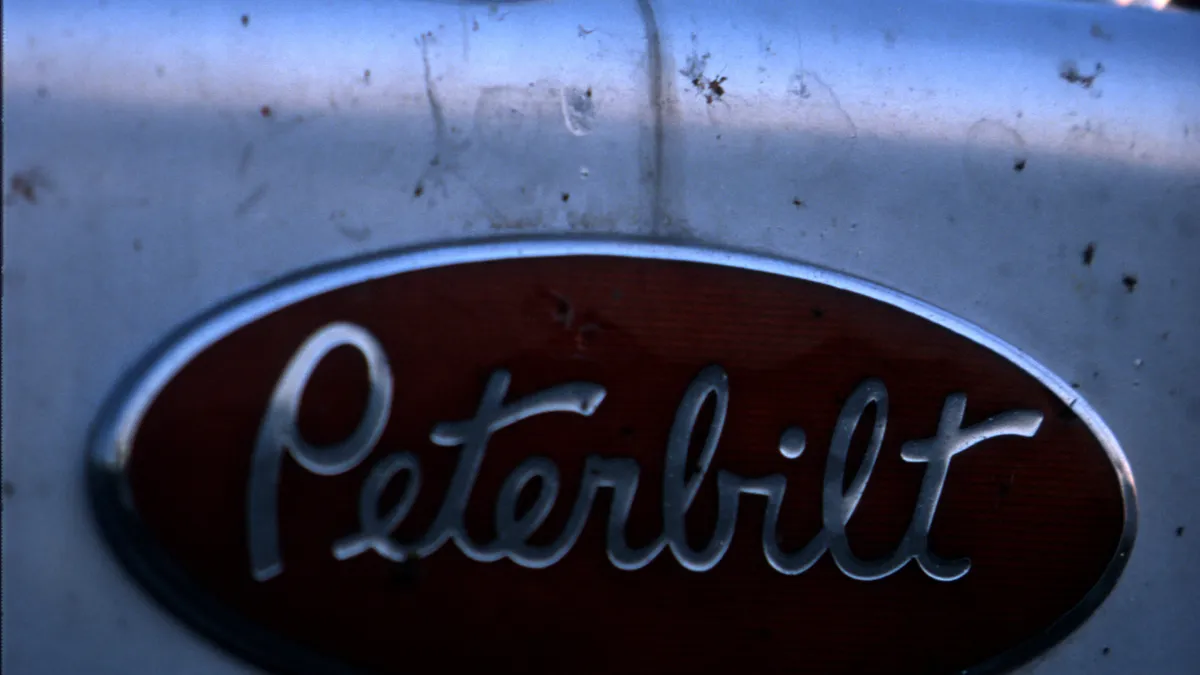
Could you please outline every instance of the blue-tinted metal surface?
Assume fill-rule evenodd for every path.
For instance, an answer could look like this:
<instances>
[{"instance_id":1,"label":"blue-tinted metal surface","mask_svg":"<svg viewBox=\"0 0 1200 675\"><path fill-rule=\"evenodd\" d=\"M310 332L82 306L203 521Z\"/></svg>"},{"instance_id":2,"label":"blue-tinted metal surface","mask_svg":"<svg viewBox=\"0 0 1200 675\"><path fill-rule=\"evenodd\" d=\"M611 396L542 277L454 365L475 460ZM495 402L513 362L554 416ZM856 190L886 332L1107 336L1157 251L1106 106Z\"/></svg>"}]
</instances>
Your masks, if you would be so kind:
<instances>
[{"instance_id":1,"label":"blue-tinted metal surface","mask_svg":"<svg viewBox=\"0 0 1200 675\"><path fill-rule=\"evenodd\" d=\"M113 384L151 345L200 310L283 274L357 253L518 233L612 234L766 252L876 281L946 309L1017 346L1077 387L1120 438L1139 484L1139 548L1109 601L1071 638L1020 673L1187 673L1200 661L1197 496L1200 492L1200 265L1200 16L1087 3L950 1L792 2L574 1L484 4L317 0L221 2L11 0L3 4L4 190L4 671L19 673L250 673L148 601L107 554L90 518L83 483L87 428Z\"/></svg>"}]
</instances>

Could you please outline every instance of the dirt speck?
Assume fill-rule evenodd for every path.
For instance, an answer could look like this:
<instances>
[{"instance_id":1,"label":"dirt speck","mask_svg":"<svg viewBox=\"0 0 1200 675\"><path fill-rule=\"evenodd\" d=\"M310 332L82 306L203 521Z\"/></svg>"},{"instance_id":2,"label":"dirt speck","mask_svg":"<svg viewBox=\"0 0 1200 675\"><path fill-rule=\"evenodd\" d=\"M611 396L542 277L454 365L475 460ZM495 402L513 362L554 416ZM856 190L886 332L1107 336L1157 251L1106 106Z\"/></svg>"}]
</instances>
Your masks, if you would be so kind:
<instances>
[{"instance_id":1,"label":"dirt speck","mask_svg":"<svg viewBox=\"0 0 1200 675\"><path fill-rule=\"evenodd\" d=\"M798 208L802 208L806 206L806 202L798 198L793 198L791 202L794 207Z\"/></svg>"},{"instance_id":2,"label":"dirt speck","mask_svg":"<svg viewBox=\"0 0 1200 675\"><path fill-rule=\"evenodd\" d=\"M6 498L10 498L14 496L16 491L15 486L12 482L7 480L2 483L3 497Z\"/></svg>"},{"instance_id":3,"label":"dirt speck","mask_svg":"<svg viewBox=\"0 0 1200 675\"><path fill-rule=\"evenodd\" d=\"M269 105L263 105L260 109L260 113L261 117L266 118L271 118L274 113L272 109Z\"/></svg>"},{"instance_id":4,"label":"dirt speck","mask_svg":"<svg viewBox=\"0 0 1200 675\"><path fill-rule=\"evenodd\" d=\"M585 351L591 346L594 345L601 332L601 326L594 323L589 323L582 326L576 331L575 338L575 342L576 350L580 352Z\"/></svg>"},{"instance_id":5,"label":"dirt speck","mask_svg":"<svg viewBox=\"0 0 1200 675\"><path fill-rule=\"evenodd\" d=\"M1082 253L1081 257L1083 265L1089 266L1093 263L1096 251L1096 244L1093 242L1089 242Z\"/></svg>"},{"instance_id":6,"label":"dirt speck","mask_svg":"<svg viewBox=\"0 0 1200 675\"><path fill-rule=\"evenodd\" d=\"M365 69L362 76L364 84L370 84L371 76L371 69Z\"/></svg>"},{"instance_id":7,"label":"dirt speck","mask_svg":"<svg viewBox=\"0 0 1200 675\"><path fill-rule=\"evenodd\" d=\"M574 317L574 310L571 302L565 297L552 291L551 295L555 301L555 307L552 313L553 320L557 323L561 323L564 327L568 328L572 325Z\"/></svg>"},{"instance_id":8,"label":"dirt speck","mask_svg":"<svg viewBox=\"0 0 1200 675\"><path fill-rule=\"evenodd\" d=\"M36 172L20 172L13 174L10 180L10 193L6 200L6 204L12 204L21 199L31 204L37 204L38 189L40 181Z\"/></svg>"},{"instance_id":9,"label":"dirt speck","mask_svg":"<svg viewBox=\"0 0 1200 675\"><path fill-rule=\"evenodd\" d=\"M43 86L38 86L35 91L37 98L42 99L46 99L49 95L49 91L47 87Z\"/></svg>"},{"instance_id":10,"label":"dirt speck","mask_svg":"<svg viewBox=\"0 0 1200 675\"><path fill-rule=\"evenodd\" d=\"M21 201L37 205L42 192L53 192L55 185L48 175L40 168L34 167L26 170L15 172L11 177L9 183L9 191L4 200L5 205L14 205Z\"/></svg>"},{"instance_id":11,"label":"dirt speck","mask_svg":"<svg viewBox=\"0 0 1200 675\"><path fill-rule=\"evenodd\" d=\"M729 78L719 75L714 78L708 78L705 73L710 56L707 52L701 55L694 53L688 56L686 67L679 71L691 84L698 95L702 96L709 105L721 99L726 92L724 84ZM693 34L693 43L696 38Z\"/></svg>"},{"instance_id":12,"label":"dirt speck","mask_svg":"<svg viewBox=\"0 0 1200 675\"><path fill-rule=\"evenodd\" d=\"M811 311L812 316L816 319L820 319L824 317L825 313L823 309L818 307L814 307Z\"/></svg>"},{"instance_id":13,"label":"dirt speck","mask_svg":"<svg viewBox=\"0 0 1200 675\"><path fill-rule=\"evenodd\" d=\"M570 198L570 194L565 192L561 194L561 200L564 204L568 202Z\"/></svg>"},{"instance_id":14,"label":"dirt speck","mask_svg":"<svg viewBox=\"0 0 1200 675\"><path fill-rule=\"evenodd\" d=\"M244 27L248 27L250 20L250 16L247 14L243 14L240 18L241 25Z\"/></svg>"},{"instance_id":15,"label":"dirt speck","mask_svg":"<svg viewBox=\"0 0 1200 675\"><path fill-rule=\"evenodd\" d=\"M1175 531L1176 538L1177 537L1182 537L1185 531L1185 527L1183 526L1178 526Z\"/></svg>"},{"instance_id":16,"label":"dirt speck","mask_svg":"<svg viewBox=\"0 0 1200 675\"><path fill-rule=\"evenodd\" d=\"M1111 648L1106 646L1102 648L1101 653L1102 655L1107 656L1111 653Z\"/></svg>"},{"instance_id":17,"label":"dirt speck","mask_svg":"<svg viewBox=\"0 0 1200 675\"><path fill-rule=\"evenodd\" d=\"M1027 165L1027 160L1024 158L1017 158L1013 164L1013 170L1019 173L1024 171Z\"/></svg>"},{"instance_id":18,"label":"dirt speck","mask_svg":"<svg viewBox=\"0 0 1200 675\"><path fill-rule=\"evenodd\" d=\"M1071 61L1067 61L1061 66L1059 74L1060 78L1071 84L1078 84L1086 89L1090 89L1098 77L1105 71L1102 63L1097 62L1094 71L1090 74L1085 74L1081 72L1076 64Z\"/></svg>"},{"instance_id":19,"label":"dirt speck","mask_svg":"<svg viewBox=\"0 0 1200 675\"><path fill-rule=\"evenodd\" d=\"M414 198L420 198L424 193L425 189L423 183L418 183L415 188L413 194Z\"/></svg>"},{"instance_id":20,"label":"dirt speck","mask_svg":"<svg viewBox=\"0 0 1200 675\"><path fill-rule=\"evenodd\" d=\"M477 19L472 19L472 31L474 32L478 32L480 28L479 21L478 23Z\"/></svg>"},{"instance_id":21,"label":"dirt speck","mask_svg":"<svg viewBox=\"0 0 1200 675\"><path fill-rule=\"evenodd\" d=\"M1133 293L1138 285L1138 279L1136 275L1130 274L1126 274L1122 276L1122 282L1128 293Z\"/></svg>"},{"instance_id":22,"label":"dirt speck","mask_svg":"<svg viewBox=\"0 0 1200 675\"><path fill-rule=\"evenodd\" d=\"M139 238L135 238L132 242L132 247L133 251L137 252L141 252L143 248L142 242Z\"/></svg>"},{"instance_id":23,"label":"dirt speck","mask_svg":"<svg viewBox=\"0 0 1200 675\"><path fill-rule=\"evenodd\" d=\"M718 98L722 97L725 93L723 85L728 79L728 78L724 76L719 76L708 83L708 89Z\"/></svg>"},{"instance_id":24,"label":"dirt speck","mask_svg":"<svg viewBox=\"0 0 1200 675\"><path fill-rule=\"evenodd\" d=\"M580 24L578 27L578 37L583 38L595 32L595 28L590 30L586 28Z\"/></svg>"},{"instance_id":25,"label":"dirt speck","mask_svg":"<svg viewBox=\"0 0 1200 675\"><path fill-rule=\"evenodd\" d=\"M1112 41L1113 35L1105 31L1099 23L1093 22L1091 25L1089 33L1094 38L1106 41Z\"/></svg>"}]
</instances>

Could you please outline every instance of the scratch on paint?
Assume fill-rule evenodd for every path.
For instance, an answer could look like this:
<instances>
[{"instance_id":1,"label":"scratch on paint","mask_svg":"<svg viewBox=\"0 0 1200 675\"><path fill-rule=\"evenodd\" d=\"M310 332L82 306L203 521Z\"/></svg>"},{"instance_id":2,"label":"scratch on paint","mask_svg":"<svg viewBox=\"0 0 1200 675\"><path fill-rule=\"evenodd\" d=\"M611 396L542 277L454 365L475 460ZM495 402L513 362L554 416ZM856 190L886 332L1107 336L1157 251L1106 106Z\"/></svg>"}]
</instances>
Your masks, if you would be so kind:
<instances>
[{"instance_id":1,"label":"scratch on paint","mask_svg":"<svg viewBox=\"0 0 1200 675\"><path fill-rule=\"evenodd\" d=\"M650 76L650 103L654 113L653 128L653 158L649 170L652 175L652 196L651 231L657 235L662 235L668 224L665 213L663 190L665 118L663 107L664 88L662 75L663 61L660 35L654 10L650 0L639 0L638 5L643 22L647 41L647 64Z\"/></svg>"},{"instance_id":2,"label":"scratch on paint","mask_svg":"<svg viewBox=\"0 0 1200 675\"><path fill-rule=\"evenodd\" d=\"M460 10L460 20L462 28L463 58L463 62L469 62L469 40L470 28L467 15L465 10Z\"/></svg>"},{"instance_id":3,"label":"scratch on paint","mask_svg":"<svg viewBox=\"0 0 1200 675\"><path fill-rule=\"evenodd\" d=\"M438 93L433 74L429 47L437 41L432 32L426 32L420 36L418 43L421 48L424 73L425 90L434 126L434 153L421 174L411 192L413 198L418 199L427 194L431 188L438 188L443 197L450 198L445 176L456 176L491 214L493 220L500 220L500 215L474 184L458 176L459 158L470 145L470 140L455 141L449 135L444 106Z\"/></svg>"},{"instance_id":4,"label":"scratch on paint","mask_svg":"<svg viewBox=\"0 0 1200 675\"><path fill-rule=\"evenodd\" d=\"M434 39L432 33L425 33L420 36L424 69L424 78L427 98L430 106L435 126L435 138L439 148L445 140L446 125L442 107L438 97L432 76L428 45Z\"/></svg>"},{"instance_id":5,"label":"scratch on paint","mask_svg":"<svg viewBox=\"0 0 1200 675\"><path fill-rule=\"evenodd\" d=\"M444 197L449 197L442 175L444 171L452 171L455 164L455 155L458 149L454 147L448 142L446 121L443 107L436 89L429 53L429 45L436 40L431 32L426 32L420 36L424 73L425 90L434 125L434 136L435 152L419 179L413 193L416 198L425 192L427 183L440 187Z\"/></svg>"},{"instance_id":6,"label":"scratch on paint","mask_svg":"<svg viewBox=\"0 0 1200 675\"><path fill-rule=\"evenodd\" d=\"M258 204L265 197L269 190L269 184L263 183L256 187L248 196L238 203L235 209L235 216L244 216Z\"/></svg>"}]
</instances>

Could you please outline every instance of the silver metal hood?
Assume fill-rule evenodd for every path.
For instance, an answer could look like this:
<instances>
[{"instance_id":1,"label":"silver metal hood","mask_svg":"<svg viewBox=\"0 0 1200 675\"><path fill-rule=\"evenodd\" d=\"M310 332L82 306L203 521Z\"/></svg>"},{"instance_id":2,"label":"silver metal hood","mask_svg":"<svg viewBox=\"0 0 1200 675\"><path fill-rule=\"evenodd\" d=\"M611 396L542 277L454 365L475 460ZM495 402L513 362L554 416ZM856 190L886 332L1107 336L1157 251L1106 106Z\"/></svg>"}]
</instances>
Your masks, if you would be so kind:
<instances>
[{"instance_id":1,"label":"silver metal hood","mask_svg":"<svg viewBox=\"0 0 1200 675\"><path fill-rule=\"evenodd\" d=\"M91 521L83 481L88 427L118 377L172 328L217 302L298 269L362 253L426 243L539 233L616 234L770 253L871 279L940 306L1016 345L1076 386L1121 440L1138 484L1140 540L1117 590L1087 624L1021 674L1192 673L1200 661L1200 507L1200 15L1103 4L1029 1L697 2L657 0L478 3L319 0L216 2L9 0L4 6L3 518L4 590L3 670L12 673L246 673L255 671L190 632L141 592L109 555Z\"/></svg>"}]
</instances>

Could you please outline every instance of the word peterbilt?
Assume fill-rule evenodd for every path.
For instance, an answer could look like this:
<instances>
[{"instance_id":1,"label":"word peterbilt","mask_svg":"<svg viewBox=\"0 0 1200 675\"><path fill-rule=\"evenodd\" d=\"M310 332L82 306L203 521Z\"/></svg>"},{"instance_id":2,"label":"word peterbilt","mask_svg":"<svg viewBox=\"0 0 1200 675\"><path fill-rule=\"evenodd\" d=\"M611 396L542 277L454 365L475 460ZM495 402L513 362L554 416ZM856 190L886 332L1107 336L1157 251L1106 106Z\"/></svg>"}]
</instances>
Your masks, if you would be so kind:
<instances>
[{"instance_id":1,"label":"word peterbilt","mask_svg":"<svg viewBox=\"0 0 1200 675\"><path fill-rule=\"evenodd\" d=\"M965 394L946 396L935 437L903 443L900 456L906 461L926 464L912 520L897 549L889 557L867 561L851 552L845 529L863 495L877 459L887 425L888 395L883 383L875 378L862 382L847 399L837 419L823 478L821 531L799 551L783 551L775 534L787 481L780 473L748 478L722 469L717 472L718 514L714 535L701 550L691 547L685 533L685 517L710 467L725 422L729 395L728 375L718 366L707 366L695 377L680 402L668 438L663 483L663 533L647 546L631 548L623 533L638 485L639 465L631 458L587 456L579 494L563 532L549 545L532 545L527 540L547 519L559 491L558 467L547 457L529 457L504 479L495 507L496 537L486 544L470 540L463 523L466 507L492 433L533 416L559 411L589 416L597 410L607 393L601 385L585 382L564 383L506 404L510 375L501 369L491 375L473 419L436 424L429 438L437 445L462 449L444 500L432 525L418 541L402 544L391 537L414 504L422 482L418 457L406 451L385 456L372 468L359 495L360 531L333 543L333 556L348 559L370 550L394 561L430 555L451 540L472 560L490 562L506 558L528 568L545 568L562 559L580 536L599 488L614 490L607 526L607 555L614 567L633 571L647 565L667 547L684 568L702 573L718 563L731 543L741 493L767 497L762 537L764 555L772 567L783 574L802 574L828 550L844 575L863 581L888 577L913 559L933 579L952 582L969 572L970 561L942 559L928 549L928 537L953 456L997 436L1033 437L1044 419L1038 410L1007 411L964 429ZM350 323L332 323L316 331L293 355L276 385L256 441L248 489L247 523L252 574L262 582L283 572L278 533L278 481L283 458L288 454L307 471L327 477L355 469L374 449L390 416L394 384L384 349L366 329ZM358 349L367 362L370 391L361 423L346 441L317 448L304 441L297 424L300 402L311 375L328 352L345 345ZM875 418L866 453L847 489L843 487L850 442L865 410L874 404ZM715 394L715 412L690 476L688 451L701 408ZM805 447L805 431L795 426L783 431L777 450L787 459L799 458ZM379 513L379 501L389 482L402 472L409 474L400 500L384 516ZM534 504L518 516L518 499L534 477L541 479Z\"/></svg>"}]
</instances>

